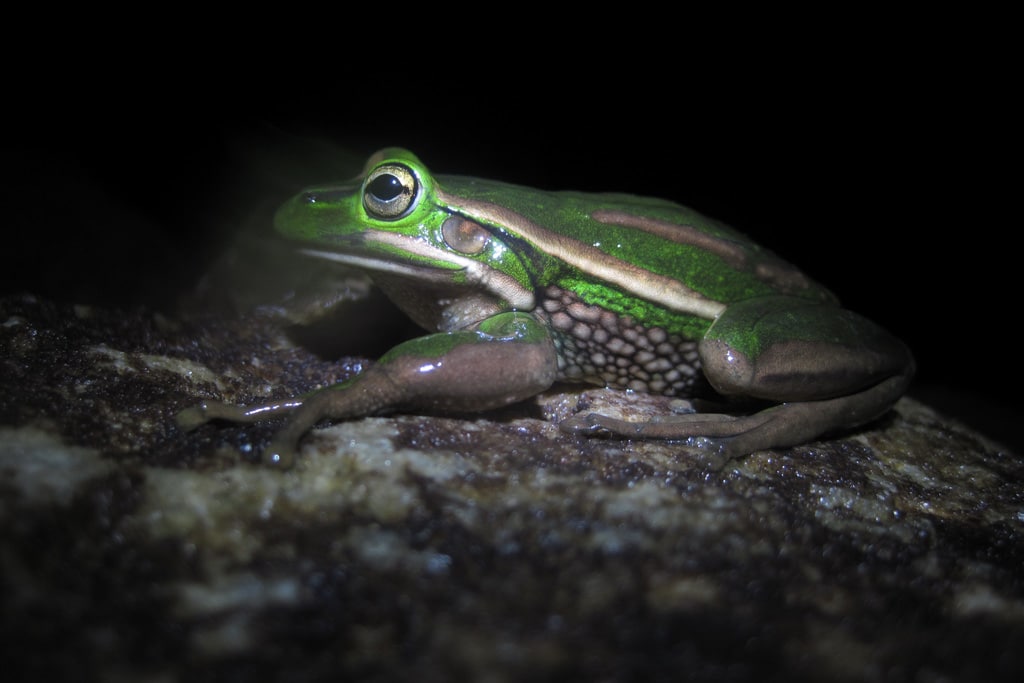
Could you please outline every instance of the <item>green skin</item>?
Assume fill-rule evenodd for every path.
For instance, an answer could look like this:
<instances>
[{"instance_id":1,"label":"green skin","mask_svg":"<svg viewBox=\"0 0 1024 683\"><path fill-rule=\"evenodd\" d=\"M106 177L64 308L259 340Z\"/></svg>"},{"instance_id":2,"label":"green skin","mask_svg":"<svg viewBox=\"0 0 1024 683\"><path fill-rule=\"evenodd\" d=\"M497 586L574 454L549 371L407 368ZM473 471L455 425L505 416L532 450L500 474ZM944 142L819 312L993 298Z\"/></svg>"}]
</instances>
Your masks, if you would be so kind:
<instances>
[{"instance_id":1,"label":"green skin","mask_svg":"<svg viewBox=\"0 0 1024 683\"><path fill-rule=\"evenodd\" d=\"M832 294L736 231L675 203L629 195L542 191L474 178L432 175L409 151L391 148L372 156L363 175L351 184L303 192L282 206L275 219L278 232L302 244L304 253L364 269L411 318L432 333L396 346L365 372L335 386L300 398L244 408L209 402L179 412L179 425L190 429L211 420L254 421L288 413L290 419L264 452L266 462L290 467L302 436L319 422L399 411L471 411L491 409L533 397L559 381L578 381L670 395L709 394L739 410L666 416L638 424L591 413L574 416L559 425L566 431L585 434L604 432L635 438L707 439L702 448L719 462L759 450L798 445L827 434L863 425L887 411L908 387L915 365L906 346L867 319L841 308Z\"/></svg>"}]
</instances>

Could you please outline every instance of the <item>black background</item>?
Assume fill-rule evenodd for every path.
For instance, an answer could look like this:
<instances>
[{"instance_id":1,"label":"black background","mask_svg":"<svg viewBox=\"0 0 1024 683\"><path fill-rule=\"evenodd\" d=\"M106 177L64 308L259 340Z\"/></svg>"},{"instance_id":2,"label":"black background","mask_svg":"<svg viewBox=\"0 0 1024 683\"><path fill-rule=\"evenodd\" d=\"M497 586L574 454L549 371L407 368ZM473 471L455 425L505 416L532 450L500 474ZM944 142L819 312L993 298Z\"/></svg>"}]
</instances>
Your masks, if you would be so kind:
<instances>
[{"instance_id":1,"label":"black background","mask_svg":"<svg viewBox=\"0 0 1024 683\"><path fill-rule=\"evenodd\" d=\"M335 81L306 74L250 74L245 83L207 73L201 78L149 74L143 86L124 69L100 79L93 73L65 73L60 96L34 78L9 102L5 147L3 295L27 291L59 300L118 307L139 305L169 310L239 230L259 230L275 204L305 185L331 179L339 149L361 158L385 145L409 146L434 172L476 175L544 188L627 192L671 198L735 226L833 289L848 307L870 316L907 341L918 359L919 375L913 393L1015 445L1020 386L1017 218L1007 208L1017 161L1003 90L945 63L864 64L854 58L817 69L754 68L716 78L670 68L583 73L567 64L539 75L532 67L454 75L435 63L425 75L365 67L336 74Z\"/></svg>"}]
</instances>

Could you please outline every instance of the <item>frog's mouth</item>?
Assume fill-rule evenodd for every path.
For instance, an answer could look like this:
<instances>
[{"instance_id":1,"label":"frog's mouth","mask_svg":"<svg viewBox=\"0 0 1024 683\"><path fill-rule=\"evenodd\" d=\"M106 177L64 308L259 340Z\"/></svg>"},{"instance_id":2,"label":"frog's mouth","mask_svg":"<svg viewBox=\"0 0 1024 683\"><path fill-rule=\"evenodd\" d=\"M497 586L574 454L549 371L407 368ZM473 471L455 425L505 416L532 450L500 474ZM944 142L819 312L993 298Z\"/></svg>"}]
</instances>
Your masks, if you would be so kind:
<instances>
[{"instance_id":1,"label":"frog's mouth","mask_svg":"<svg viewBox=\"0 0 1024 683\"><path fill-rule=\"evenodd\" d=\"M302 254L343 264L359 269L413 280L426 284L442 285L483 289L521 310L531 310L535 301L533 290L526 287L510 276L484 262L437 247L424 239L383 231L368 229L356 234L331 236L325 247L301 247L298 251Z\"/></svg>"}]
</instances>

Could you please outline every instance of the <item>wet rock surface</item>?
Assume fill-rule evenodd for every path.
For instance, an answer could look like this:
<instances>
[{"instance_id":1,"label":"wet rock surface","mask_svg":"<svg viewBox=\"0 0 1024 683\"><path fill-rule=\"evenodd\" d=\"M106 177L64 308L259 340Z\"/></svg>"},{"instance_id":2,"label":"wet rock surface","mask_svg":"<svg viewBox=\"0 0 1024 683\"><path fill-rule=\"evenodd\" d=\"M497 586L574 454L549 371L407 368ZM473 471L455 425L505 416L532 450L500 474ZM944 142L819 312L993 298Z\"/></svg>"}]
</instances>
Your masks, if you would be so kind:
<instances>
[{"instance_id":1,"label":"wet rock surface","mask_svg":"<svg viewBox=\"0 0 1024 683\"><path fill-rule=\"evenodd\" d=\"M1024 459L913 399L904 398L888 416L860 434L786 450L758 453L711 472L685 444L578 437L561 433L555 423L588 405L631 417L667 407L657 398L569 387L508 410L476 416L390 416L329 425L307 435L297 467L282 472L259 463L259 453L281 421L246 426L211 424L185 434L174 426L174 412L207 397L244 404L301 393L357 373L366 359L342 361L314 355L276 314L168 318L143 309L120 311L65 305L21 295L0 300L0 578L7 680L559 680L896 680L935 681L1016 680L1024 670Z\"/></svg>"}]
</instances>

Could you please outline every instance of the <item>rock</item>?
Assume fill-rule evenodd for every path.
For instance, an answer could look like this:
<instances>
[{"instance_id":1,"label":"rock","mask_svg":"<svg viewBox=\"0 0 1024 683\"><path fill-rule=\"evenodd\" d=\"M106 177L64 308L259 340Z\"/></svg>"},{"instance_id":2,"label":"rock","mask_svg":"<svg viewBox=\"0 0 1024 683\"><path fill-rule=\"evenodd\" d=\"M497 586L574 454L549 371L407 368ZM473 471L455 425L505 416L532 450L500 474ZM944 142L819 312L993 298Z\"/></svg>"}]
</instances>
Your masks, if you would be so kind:
<instances>
[{"instance_id":1,"label":"rock","mask_svg":"<svg viewBox=\"0 0 1024 683\"><path fill-rule=\"evenodd\" d=\"M909 397L877 423L854 435L786 450L760 452L710 472L684 444L577 437L562 433L554 423L589 403L627 415L666 408L662 399L598 390L563 387L509 410L473 416L394 415L329 425L307 435L297 467L283 472L259 464L259 451L281 422L241 426L214 423L185 434L173 425L175 411L208 397L244 404L293 395L342 380L369 360L320 358L296 341L284 317L268 309L245 315L167 317L143 309L120 311L65 305L25 296L0 299L0 567L8 680L437 680L899 680L938 681L1012 680L1024 670L1024 459Z\"/></svg>"}]
</instances>

